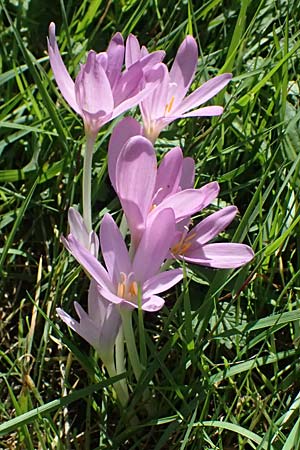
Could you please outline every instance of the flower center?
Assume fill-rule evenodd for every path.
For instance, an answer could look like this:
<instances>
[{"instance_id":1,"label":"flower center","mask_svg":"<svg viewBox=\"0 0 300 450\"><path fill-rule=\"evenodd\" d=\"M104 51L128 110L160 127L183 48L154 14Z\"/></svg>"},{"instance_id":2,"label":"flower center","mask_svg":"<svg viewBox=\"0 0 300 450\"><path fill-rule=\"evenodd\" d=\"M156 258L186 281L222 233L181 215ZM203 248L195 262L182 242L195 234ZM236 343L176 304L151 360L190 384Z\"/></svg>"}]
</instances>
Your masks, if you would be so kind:
<instances>
[{"instance_id":1,"label":"flower center","mask_svg":"<svg viewBox=\"0 0 300 450\"><path fill-rule=\"evenodd\" d=\"M165 109L165 115L171 111L175 98L176 97L172 96L170 102L166 104Z\"/></svg>"},{"instance_id":2,"label":"flower center","mask_svg":"<svg viewBox=\"0 0 300 450\"><path fill-rule=\"evenodd\" d=\"M125 273L121 272L120 275L120 282L118 283L117 290L117 296L123 298L123 299L131 301L138 296L138 286L137 282L133 279L133 273L131 273L127 276Z\"/></svg>"},{"instance_id":3,"label":"flower center","mask_svg":"<svg viewBox=\"0 0 300 450\"><path fill-rule=\"evenodd\" d=\"M175 255L183 255L188 251L191 246L193 242L193 240L196 235L196 233L192 233L189 235L185 234L187 233L182 233L182 235L179 241L173 246L172 245L171 252Z\"/></svg>"}]
</instances>

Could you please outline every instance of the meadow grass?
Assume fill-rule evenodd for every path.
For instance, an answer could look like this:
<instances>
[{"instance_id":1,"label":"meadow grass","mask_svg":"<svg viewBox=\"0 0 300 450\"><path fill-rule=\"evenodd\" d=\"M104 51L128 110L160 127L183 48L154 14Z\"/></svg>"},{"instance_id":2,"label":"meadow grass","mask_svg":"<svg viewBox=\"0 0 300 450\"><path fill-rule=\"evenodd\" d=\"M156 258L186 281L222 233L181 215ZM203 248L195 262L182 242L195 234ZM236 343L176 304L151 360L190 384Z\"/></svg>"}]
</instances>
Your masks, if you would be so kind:
<instances>
[{"instance_id":1,"label":"meadow grass","mask_svg":"<svg viewBox=\"0 0 300 450\"><path fill-rule=\"evenodd\" d=\"M229 450L233 449L296 450L300 448L300 391L299 374L300 336L299 261L300 126L299 99L300 12L297 0L185 1L132 0L94 1L61 0L53 2L1 0L0 44L0 163L1 293L0 315L0 449L154 449ZM125 37L132 31L150 50L163 49L167 52L166 62L170 63L184 37L190 32L196 39L201 53L194 88L215 74L232 71L234 80L214 101L225 106L225 113L218 118L181 120L171 125L161 135L156 146L159 159L171 146L180 145L186 155L196 159L196 187L216 179L221 185L219 201L204 212L231 204L238 206L240 214L224 235L226 239L251 245L257 254L252 263L238 270L217 270L188 265L184 283L166 294L166 306L157 314L135 314L136 336L145 369L137 384L129 368L127 375L132 387L129 405L123 411L112 393L112 383L85 341L69 331L56 315L55 308L61 306L72 315L74 299L86 304L88 283L85 275L60 243L60 234L67 234L67 209L80 203L81 189L83 130L81 121L64 102L54 82L46 51L47 28L50 21L57 22L59 44L69 71L74 76L88 49L104 50L114 31L121 31ZM93 164L93 222L97 230L105 212L110 211L120 221L120 208L107 175L106 151L113 124L108 124L99 132Z\"/></svg>"}]
</instances>

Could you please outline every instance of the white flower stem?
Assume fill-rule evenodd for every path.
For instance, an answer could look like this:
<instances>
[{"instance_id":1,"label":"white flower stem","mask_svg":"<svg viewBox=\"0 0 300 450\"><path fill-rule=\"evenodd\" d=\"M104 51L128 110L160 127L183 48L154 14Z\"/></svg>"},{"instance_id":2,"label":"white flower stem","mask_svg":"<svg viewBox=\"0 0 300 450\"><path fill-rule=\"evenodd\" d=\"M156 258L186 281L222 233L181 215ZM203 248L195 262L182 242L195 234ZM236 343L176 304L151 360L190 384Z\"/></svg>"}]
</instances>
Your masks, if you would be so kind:
<instances>
[{"instance_id":1,"label":"white flower stem","mask_svg":"<svg viewBox=\"0 0 300 450\"><path fill-rule=\"evenodd\" d=\"M143 368L140 362L138 354L134 335L132 325L132 311L130 310L120 308L120 311L122 319L124 334L125 339L128 352L129 359L132 366L133 371L137 381L138 381L141 375Z\"/></svg>"},{"instance_id":2,"label":"white flower stem","mask_svg":"<svg viewBox=\"0 0 300 450\"><path fill-rule=\"evenodd\" d=\"M92 232L92 224L91 201L91 194L92 162L94 146L96 138L95 134L86 134L86 148L84 154L83 174L82 187L82 200L83 216L84 222L88 232Z\"/></svg>"},{"instance_id":3,"label":"white flower stem","mask_svg":"<svg viewBox=\"0 0 300 450\"><path fill-rule=\"evenodd\" d=\"M113 386L115 390L117 396L122 406L126 406L127 403L129 398L127 388L124 391L121 381L124 381L122 380L121 380L114 383ZM110 360L103 361L104 364L107 370L110 377L115 377L117 374L114 363L113 358L108 359Z\"/></svg>"},{"instance_id":4,"label":"white flower stem","mask_svg":"<svg viewBox=\"0 0 300 450\"><path fill-rule=\"evenodd\" d=\"M124 373L126 371L125 369L125 365L124 344L124 339L123 326L121 325L119 332L116 339L115 350L116 372L118 374ZM126 379L123 379L119 381L122 386L123 390L126 394L128 398L128 389Z\"/></svg>"}]
</instances>

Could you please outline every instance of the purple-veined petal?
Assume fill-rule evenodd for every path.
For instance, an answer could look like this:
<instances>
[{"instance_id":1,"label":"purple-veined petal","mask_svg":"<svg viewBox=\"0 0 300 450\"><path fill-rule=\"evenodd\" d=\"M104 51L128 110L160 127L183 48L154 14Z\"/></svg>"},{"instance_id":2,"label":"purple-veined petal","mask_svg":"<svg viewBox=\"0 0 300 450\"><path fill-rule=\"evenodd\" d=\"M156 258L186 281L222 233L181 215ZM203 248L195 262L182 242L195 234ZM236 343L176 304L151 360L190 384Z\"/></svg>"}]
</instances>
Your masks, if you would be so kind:
<instances>
[{"instance_id":1,"label":"purple-veined petal","mask_svg":"<svg viewBox=\"0 0 300 450\"><path fill-rule=\"evenodd\" d=\"M107 270L115 286L118 283L121 272L128 273L131 271L131 264L126 245L120 232L111 216L107 213L102 220L100 230L100 239L102 254Z\"/></svg>"},{"instance_id":2,"label":"purple-veined petal","mask_svg":"<svg viewBox=\"0 0 300 450\"><path fill-rule=\"evenodd\" d=\"M130 117L124 117L114 128L109 142L108 153L108 168L110 180L115 190L116 190L116 168L117 160L119 156L123 146L125 145L129 138L138 135L142 135L142 127L134 118Z\"/></svg>"},{"instance_id":3,"label":"purple-veined petal","mask_svg":"<svg viewBox=\"0 0 300 450\"><path fill-rule=\"evenodd\" d=\"M143 296L148 297L163 292L169 289L182 280L183 276L183 272L182 269L174 269L170 270L156 274L145 282L143 288L144 293Z\"/></svg>"},{"instance_id":4,"label":"purple-veined petal","mask_svg":"<svg viewBox=\"0 0 300 450\"><path fill-rule=\"evenodd\" d=\"M199 245L201 246L205 244L215 237L227 227L231 223L235 216L238 210L235 206L228 206L212 214L203 220L191 230L189 234L194 235L193 241L192 248L194 248L194 243L197 247Z\"/></svg>"},{"instance_id":5,"label":"purple-veined petal","mask_svg":"<svg viewBox=\"0 0 300 450\"><path fill-rule=\"evenodd\" d=\"M197 44L195 40L192 36L187 36L182 43L179 48L175 58L174 62L170 71L170 80L177 84L176 92L174 92L174 98L173 109L175 109L181 102L189 88L194 77L196 69L198 58L198 53Z\"/></svg>"},{"instance_id":6,"label":"purple-veined petal","mask_svg":"<svg viewBox=\"0 0 300 450\"><path fill-rule=\"evenodd\" d=\"M156 183L154 191L156 193L153 199L153 204L158 205L165 198L169 195L174 193L178 191L180 183L182 172L183 159L182 150L178 147L173 148L173 149L166 153L160 164L157 172Z\"/></svg>"},{"instance_id":7,"label":"purple-veined petal","mask_svg":"<svg viewBox=\"0 0 300 450\"><path fill-rule=\"evenodd\" d=\"M87 250L69 233L67 239L61 236L61 241L67 249L79 263L90 275L99 285L107 289L112 290L113 286L107 272L98 260Z\"/></svg>"},{"instance_id":8,"label":"purple-veined petal","mask_svg":"<svg viewBox=\"0 0 300 450\"><path fill-rule=\"evenodd\" d=\"M142 310L149 312L155 312L159 310L163 307L165 302L164 299L158 296L154 295L153 295L149 298L144 300L144 301L142 304Z\"/></svg>"},{"instance_id":9,"label":"purple-veined petal","mask_svg":"<svg viewBox=\"0 0 300 450\"><path fill-rule=\"evenodd\" d=\"M149 215L149 219L152 220L151 216L156 216L156 214L165 208L172 208L175 214L176 223L177 222L187 217L191 216L197 212L200 211L210 204L217 196L219 192L219 186L217 182L211 182L199 189L187 189L176 193L168 197L161 202Z\"/></svg>"},{"instance_id":10,"label":"purple-veined petal","mask_svg":"<svg viewBox=\"0 0 300 450\"><path fill-rule=\"evenodd\" d=\"M188 262L189 262L214 268L222 268L226 269L231 268L236 268L246 264L252 260L254 256L253 250L248 246L244 244L234 243L211 243L213 244L208 244L193 250L188 250L185 254L183 259Z\"/></svg>"},{"instance_id":11,"label":"purple-veined petal","mask_svg":"<svg viewBox=\"0 0 300 450\"><path fill-rule=\"evenodd\" d=\"M190 157L186 157L183 159L182 172L180 183L180 186L182 190L193 188L194 184L195 174L195 162L193 158Z\"/></svg>"},{"instance_id":12,"label":"purple-veined petal","mask_svg":"<svg viewBox=\"0 0 300 450\"><path fill-rule=\"evenodd\" d=\"M132 265L135 278L138 281L142 284L158 272L169 251L171 245L174 239L175 229L175 219L173 210L168 208L161 211L151 222L147 224L134 257Z\"/></svg>"},{"instance_id":13,"label":"purple-veined petal","mask_svg":"<svg viewBox=\"0 0 300 450\"><path fill-rule=\"evenodd\" d=\"M134 232L134 228L141 225L140 223L134 224L135 217L131 217L129 206L132 210L132 204L136 205L139 217L140 216L144 223L152 205L152 200L156 177L157 169L156 155L152 145L149 140L141 136L136 136L129 139L123 148L117 160L116 169L116 189L124 210L131 232Z\"/></svg>"},{"instance_id":14,"label":"purple-veined petal","mask_svg":"<svg viewBox=\"0 0 300 450\"><path fill-rule=\"evenodd\" d=\"M124 58L124 54L125 50L124 47L124 43L122 35L118 31L112 38L107 49L108 61L106 72L109 81L112 89L113 91L120 78Z\"/></svg>"},{"instance_id":15,"label":"purple-veined petal","mask_svg":"<svg viewBox=\"0 0 300 450\"><path fill-rule=\"evenodd\" d=\"M125 65L126 69L127 69L136 62L139 61L141 55L140 46L138 39L134 35L130 33L127 38L126 42L125 61Z\"/></svg>"},{"instance_id":16,"label":"purple-veined petal","mask_svg":"<svg viewBox=\"0 0 300 450\"><path fill-rule=\"evenodd\" d=\"M75 81L75 91L77 103L80 105L81 109L93 119L97 119L98 117L102 117L113 112L114 105L114 101L109 81L101 64L97 60L97 54L93 51L89 51L86 64L82 66L80 71Z\"/></svg>"},{"instance_id":17,"label":"purple-veined petal","mask_svg":"<svg viewBox=\"0 0 300 450\"><path fill-rule=\"evenodd\" d=\"M55 25L52 21L49 26L48 53L51 66L56 82L63 96L67 102L78 114L82 115L81 110L77 103L75 95L75 91L74 82L71 78L64 64L60 54L55 35Z\"/></svg>"},{"instance_id":18,"label":"purple-veined petal","mask_svg":"<svg viewBox=\"0 0 300 450\"><path fill-rule=\"evenodd\" d=\"M173 109L172 113L181 115L190 110L197 107L202 104L209 100L213 97L219 92L228 84L232 77L232 74L226 73L215 77L209 80L193 92L180 103L177 107Z\"/></svg>"}]
</instances>

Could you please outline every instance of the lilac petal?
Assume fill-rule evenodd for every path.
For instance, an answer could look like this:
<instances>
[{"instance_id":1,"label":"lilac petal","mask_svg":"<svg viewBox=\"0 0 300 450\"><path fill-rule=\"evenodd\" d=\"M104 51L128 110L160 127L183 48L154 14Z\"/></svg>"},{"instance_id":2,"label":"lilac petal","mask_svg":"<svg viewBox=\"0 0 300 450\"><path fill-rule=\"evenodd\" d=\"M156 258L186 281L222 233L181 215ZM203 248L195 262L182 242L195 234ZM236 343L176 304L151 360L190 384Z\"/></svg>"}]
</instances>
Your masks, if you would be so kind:
<instances>
[{"instance_id":1,"label":"lilac petal","mask_svg":"<svg viewBox=\"0 0 300 450\"><path fill-rule=\"evenodd\" d=\"M139 64L135 64L127 70L122 73L117 85L114 88L113 93L116 107L121 104L126 100L130 99L136 95L140 92L143 84L143 77L144 75L141 67Z\"/></svg>"},{"instance_id":2,"label":"lilac petal","mask_svg":"<svg viewBox=\"0 0 300 450\"><path fill-rule=\"evenodd\" d=\"M159 64L159 71L158 73L161 77L160 81L159 86L155 89L142 101L141 106L141 111L146 128L151 127L152 122L156 119L164 116L168 100L169 92L169 86L170 82L169 73L167 67L163 64Z\"/></svg>"},{"instance_id":3,"label":"lilac petal","mask_svg":"<svg viewBox=\"0 0 300 450\"><path fill-rule=\"evenodd\" d=\"M114 89L120 78L124 58L124 54L125 50L124 47L124 43L122 35L118 31L112 38L107 49L108 61L106 72L112 91Z\"/></svg>"},{"instance_id":4,"label":"lilac petal","mask_svg":"<svg viewBox=\"0 0 300 450\"><path fill-rule=\"evenodd\" d=\"M153 199L153 204L159 204L165 197L178 191L181 178L182 171L183 159L182 150L178 147L173 148L173 149L166 153L159 166L157 173L156 183L154 191L156 193Z\"/></svg>"},{"instance_id":5,"label":"lilac petal","mask_svg":"<svg viewBox=\"0 0 300 450\"><path fill-rule=\"evenodd\" d=\"M109 290L113 289L113 286L107 272L98 260L87 250L70 234L69 234L67 239L61 236L61 241L67 249L73 256L99 285Z\"/></svg>"},{"instance_id":6,"label":"lilac petal","mask_svg":"<svg viewBox=\"0 0 300 450\"><path fill-rule=\"evenodd\" d=\"M140 63L143 70L145 72L154 66L159 63L161 63L165 56L165 52L162 50L155 51L149 54L145 48L146 47L142 47L141 52L141 56Z\"/></svg>"},{"instance_id":7,"label":"lilac petal","mask_svg":"<svg viewBox=\"0 0 300 450\"><path fill-rule=\"evenodd\" d=\"M113 347L116 337L120 327L121 322L121 318L119 313L115 305L109 302L101 296L98 290L96 283L92 280L90 284L88 298L88 312L89 316L93 321L96 324L100 337L101 346L107 348Z\"/></svg>"},{"instance_id":8,"label":"lilac petal","mask_svg":"<svg viewBox=\"0 0 300 450\"><path fill-rule=\"evenodd\" d=\"M97 54L96 55L96 59L97 63L101 65L105 72L107 71L108 61L108 54L105 52L101 52Z\"/></svg>"},{"instance_id":9,"label":"lilac petal","mask_svg":"<svg viewBox=\"0 0 300 450\"><path fill-rule=\"evenodd\" d=\"M78 240L79 240L87 249L89 244L88 239L88 233L82 217L80 213L74 208L70 207L68 211L68 221L70 228L70 233Z\"/></svg>"},{"instance_id":10,"label":"lilac petal","mask_svg":"<svg viewBox=\"0 0 300 450\"><path fill-rule=\"evenodd\" d=\"M56 40L55 33L55 25L52 21L49 26L48 52L51 66L56 82L63 96L67 102L78 114L82 114L82 113L76 101L74 83L69 74L62 60Z\"/></svg>"},{"instance_id":11,"label":"lilac petal","mask_svg":"<svg viewBox=\"0 0 300 450\"><path fill-rule=\"evenodd\" d=\"M219 192L219 186L217 182L211 182L199 189L187 189L176 193L163 200L154 210L150 213L149 218L153 215L153 217L159 212L165 208L171 208L174 210L176 222L178 222L184 218L189 217L205 208L207 206L216 198Z\"/></svg>"},{"instance_id":12,"label":"lilac petal","mask_svg":"<svg viewBox=\"0 0 300 450\"><path fill-rule=\"evenodd\" d=\"M99 292L107 301L112 303L118 305L122 304L124 301L124 299L116 295L113 290L109 290L99 287L98 288Z\"/></svg>"},{"instance_id":13,"label":"lilac petal","mask_svg":"<svg viewBox=\"0 0 300 450\"><path fill-rule=\"evenodd\" d=\"M142 127L134 118L130 117L126 117L118 123L114 128L109 142L108 153L108 168L110 180L115 190L116 190L116 163L122 148L131 136L142 135Z\"/></svg>"},{"instance_id":14,"label":"lilac petal","mask_svg":"<svg viewBox=\"0 0 300 450\"><path fill-rule=\"evenodd\" d=\"M105 72L101 64L97 60L97 55L93 50L88 53L87 61L85 65L83 65L75 81L75 93L77 102L85 113L93 119L104 116L112 112L114 105L114 101L110 85Z\"/></svg>"},{"instance_id":15,"label":"lilac petal","mask_svg":"<svg viewBox=\"0 0 300 450\"><path fill-rule=\"evenodd\" d=\"M173 110L173 114L184 114L185 112L197 107L212 98L228 84L232 77L232 74L226 73L215 77L209 80L193 92L185 99L179 104L177 108Z\"/></svg>"},{"instance_id":16,"label":"lilac petal","mask_svg":"<svg viewBox=\"0 0 300 450\"><path fill-rule=\"evenodd\" d=\"M129 34L126 41L125 62L126 69L127 69L132 65L139 60L141 55L140 46L138 39L133 34Z\"/></svg>"},{"instance_id":17,"label":"lilac petal","mask_svg":"<svg viewBox=\"0 0 300 450\"><path fill-rule=\"evenodd\" d=\"M188 235L194 235L193 241L192 248L194 248L194 243L197 247L199 245L201 246L205 244L215 237L227 227L231 223L235 216L238 210L235 206L228 206L212 214L203 220L190 231Z\"/></svg>"},{"instance_id":18,"label":"lilac petal","mask_svg":"<svg viewBox=\"0 0 300 450\"><path fill-rule=\"evenodd\" d=\"M139 216L144 222L152 205L152 200L156 177L157 167L156 157L154 149L149 140L141 136L136 136L129 139L121 152L117 161L116 170L116 189L121 202L129 224L134 228L134 224L130 216L130 212L127 207L135 204L139 212Z\"/></svg>"},{"instance_id":19,"label":"lilac petal","mask_svg":"<svg viewBox=\"0 0 300 450\"><path fill-rule=\"evenodd\" d=\"M101 355L101 348L99 340L99 334L98 329L92 321L88 315L78 303L74 301L74 305L76 312L80 319L80 322L78 322L68 315L64 310L60 308L56 308L56 311L61 320L70 328L74 331L94 347L97 352Z\"/></svg>"},{"instance_id":20,"label":"lilac petal","mask_svg":"<svg viewBox=\"0 0 300 450\"><path fill-rule=\"evenodd\" d=\"M139 103L153 91L156 87L160 85L163 75L163 63L158 64L150 70L145 73L142 80L145 84L143 88L139 85L139 90L137 90L135 95L131 96L127 96L114 110L113 117L115 117L127 110L135 106ZM142 65L137 63L132 66L133 69L139 65L139 70L141 70ZM139 80L135 80L136 84Z\"/></svg>"},{"instance_id":21,"label":"lilac petal","mask_svg":"<svg viewBox=\"0 0 300 450\"><path fill-rule=\"evenodd\" d=\"M175 58L174 62L170 71L170 81L177 84L176 92L174 94L174 101L173 108L175 109L181 102L189 88L194 77L196 69L198 58L198 53L197 44L195 40L192 36L187 36L182 43L179 48Z\"/></svg>"},{"instance_id":22,"label":"lilac petal","mask_svg":"<svg viewBox=\"0 0 300 450\"><path fill-rule=\"evenodd\" d=\"M130 273L131 269L131 264L126 245L120 232L111 216L107 213L103 218L100 229L100 238L102 254L107 270L115 286L119 282L121 272Z\"/></svg>"},{"instance_id":23,"label":"lilac petal","mask_svg":"<svg viewBox=\"0 0 300 450\"><path fill-rule=\"evenodd\" d=\"M207 244L194 250L188 250L184 256L184 261L215 268L222 268L226 269L231 268L236 268L248 263L254 258L254 252L250 247L244 244L234 243L214 243L212 244Z\"/></svg>"},{"instance_id":24,"label":"lilac petal","mask_svg":"<svg viewBox=\"0 0 300 450\"><path fill-rule=\"evenodd\" d=\"M222 114L224 110L224 108L220 106L206 106L208 107L203 107L186 113L176 117L178 118L197 117L203 117L218 116Z\"/></svg>"},{"instance_id":25,"label":"lilac petal","mask_svg":"<svg viewBox=\"0 0 300 450\"><path fill-rule=\"evenodd\" d=\"M183 276L183 272L182 269L175 269L163 272L162 272L155 275L149 279L144 283L143 288L144 296L147 297L163 292L169 289L182 280Z\"/></svg>"},{"instance_id":26,"label":"lilac petal","mask_svg":"<svg viewBox=\"0 0 300 450\"><path fill-rule=\"evenodd\" d=\"M124 211L129 229L131 233L131 243L133 244L133 248L136 248L140 240L145 227L146 218L144 213L140 209L139 205L135 204L134 201L122 199L121 204L122 202L122 207Z\"/></svg>"},{"instance_id":27,"label":"lilac petal","mask_svg":"<svg viewBox=\"0 0 300 450\"><path fill-rule=\"evenodd\" d=\"M195 163L194 159L190 157L183 158L182 173L180 182L180 186L182 190L193 188L194 184L195 174Z\"/></svg>"},{"instance_id":28,"label":"lilac petal","mask_svg":"<svg viewBox=\"0 0 300 450\"><path fill-rule=\"evenodd\" d=\"M149 312L155 312L159 310L163 307L165 302L163 298L162 298L158 296L154 295L147 299L142 303L142 310Z\"/></svg>"},{"instance_id":29,"label":"lilac petal","mask_svg":"<svg viewBox=\"0 0 300 450\"><path fill-rule=\"evenodd\" d=\"M161 211L151 222L147 224L139 245L136 251L132 265L136 280L137 280L142 284L158 272L169 251L170 246L174 239L175 229L175 221L173 209L168 208Z\"/></svg>"},{"instance_id":30,"label":"lilac petal","mask_svg":"<svg viewBox=\"0 0 300 450\"><path fill-rule=\"evenodd\" d=\"M99 241L96 233L93 231L89 234L85 225L82 217L79 212L75 209L71 207L68 212L68 220L70 228L70 233L88 250L96 257L98 256L99 248Z\"/></svg>"}]
</instances>

